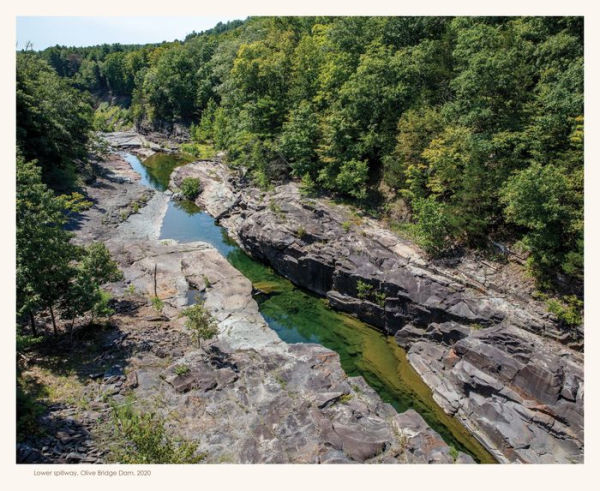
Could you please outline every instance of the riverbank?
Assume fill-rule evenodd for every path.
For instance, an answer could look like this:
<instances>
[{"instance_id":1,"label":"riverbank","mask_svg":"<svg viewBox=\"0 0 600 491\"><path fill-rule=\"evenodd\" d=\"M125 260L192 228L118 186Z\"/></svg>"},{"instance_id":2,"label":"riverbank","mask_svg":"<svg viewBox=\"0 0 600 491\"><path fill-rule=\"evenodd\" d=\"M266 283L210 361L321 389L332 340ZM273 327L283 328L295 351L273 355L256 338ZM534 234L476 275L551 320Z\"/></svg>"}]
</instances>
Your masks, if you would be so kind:
<instances>
[{"instance_id":1,"label":"riverbank","mask_svg":"<svg viewBox=\"0 0 600 491\"><path fill-rule=\"evenodd\" d=\"M197 457L207 463L228 462L252 463L283 462L331 463L336 462L473 462L469 456L451 449L412 409L400 414L382 400L361 377L347 377L335 352L313 344L287 345L267 326L252 295L252 283L237 271L211 246L202 242L180 244L170 240L159 240L160 226L168 204L168 196L143 188L123 160L115 156L101 164L103 174L87 192L94 205L71 225L80 243L103 240L124 272L124 281L109 286L116 312L102 328L81 325L75 334L75 352L63 371L57 371L54 364L64 357L65 340L59 339L22 374L32 384L49 386L48 404L40 422L47 434L19 443L18 460L22 462L108 462L112 457L111 447L120 443L113 433L112 407L126 405L136 410L159 414L169 434L194 445ZM194 346L179 314L189 302L190 289L205 297L205 306L218 322L218 340ZM157 309L149 300L156 295L162 305Z\"/></svg>"},{"instance_id":2,"label":"riverbank","mask_svg":"<svg viewBox=\"0 0 600 491\"><path fill-rule=\"evenodd\" d=\"M523 276L523 268L516 263L496 264L473 257L461 257L452 264L431 261L408 241L399 238L376 222L330 200L303 196L294 182L266 192L253 187L241 175L235 174L218 162L199 162L177 168L172 175L171 186L175 193L185 176L200 179L202 191L195 202L219 220L246 252L269 265L296 284L328 299L333 307L348 312L395 337L399 345L407 349L410 363L432 390L434 398L448 414L455 415L500 462L581 462L583 457L583 334L581 328L565 329L548 314L543 304L532 297L533 285Z\"/></svg>"}]
</instances>

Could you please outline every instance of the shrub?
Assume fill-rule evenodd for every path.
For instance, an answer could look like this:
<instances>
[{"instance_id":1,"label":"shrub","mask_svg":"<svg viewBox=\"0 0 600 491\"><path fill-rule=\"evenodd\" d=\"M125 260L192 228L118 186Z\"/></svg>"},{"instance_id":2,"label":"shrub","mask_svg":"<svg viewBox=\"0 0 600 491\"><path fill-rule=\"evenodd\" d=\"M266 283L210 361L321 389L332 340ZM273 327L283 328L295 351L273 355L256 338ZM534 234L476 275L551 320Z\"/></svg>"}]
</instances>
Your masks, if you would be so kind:
<instances>
[{"instance_id":1,"label":"shrub","mask_svg":"<svg viewBox=\"0 0 600 491\"><path fill-rule=\"evenodd\" d=\"M386 296L384 292L375 292L373 295L375 303L381 307L383 308L385 305Z\"/></svg>"},{"instance_id":2,"label":"shrub","mask_svg":"<svg viewBox=\"0 0 600 491\"><path fill-rule=\"evenodd\" d=\"M555 299L551 299L546 302L547 307L549 312L553 313L558 319L561 322L565 325L571 327L575 327L581 325L583 321L582 311L583 307L583 302L573 294L562 298L562 300Z\"/></svg>"},{"instance_id":3,"label":"shrub","mask_svg":"<svg viewBox=\"0 0 600 491\"><path fill-rule=\"evenodd\" d=\"M111 459L123 464L167 464L198 463L206 458L206 454L196 455L196 447L193 443L175 439L166 432L163 418L153 413L142 413L134 412L129 405L118 407L113 409L113 422L116 440L120 442L112 452ZM124 444L120 443L124 440Z\"/></svg>"},{"instance_id":4,"label":"shrub","mask_svg":"<svg viewBox=\"0 0 600 491\"><path fill-rule=\"evenodd\" d=\"M341 224L343 229L347 234L350 230L351 226L351 222L350 221L346 221Z\"/></svg>"},{"instance_id":5,"label":"shrub","mask_svg":"<svg viewBox=\"0 0 600 491\"><path fill-rule=\"evenodd\" d=\"M188 374L190 371L190 367L184 364L180 364L176 366L174 370L177 376L178 375L179 376Z\"/></svg>"},{"instance_id":6,"label":"shrub","mask_svg":"<svg viewBox=\"0 0 600 491\"><path fill-rule=\"evenodd\" d=\"M342 164L339 174L336 176L335 181L336 188L343 193L358 199L364 199L366 195L366 185L368 177L368 166L366 161L351 160Z\"/></svg>"},{"instance_id":7,"label":"shrub","mask_svg":"<svg viewBox=\"0 0 600 491\"><path fill-rule=\"evenodd\" d=\"M156 296L151 299L151 301L153 306L157 311L161 312L164 306L164 305L163 301L158 297Z\"/></svg>"},{"instance_id":8,"label":"shrub","mask_svg":"<svg viewBox=\"0 0 600 491\"><path fill-rule=\"evenodd\" d=\"M446 209L445 205L436 201L433 197L424 199L420 199L416 201L414 206L417 218L417 228L420 245L430 254L435 256L441 254L447 246L447 238L449 234L449 221L446 213Z\"/></svg>"},{"instance_id":9,"label":"shrub","mask_svg":"<svg viewBox=\"0 0 600 491\"><path fill-rule=\"evenodd\" d=\"M361 280L358 280L357 285L357 294L358 298L363 299L368 299L372 293L373 289L373 286L368 283Z\"/></svg>"},{"instance_id":10,"label":"shrub","mask_svg":"<svg viewBox=\"0 0 600 491\"><path fill-rule=\"evenodd\" d=\"M200 189L200 182L198 178L193 178L190 177L183 179L180 188L181 188L181 192L184 197L189 200L194 200L198 196Z\"/></svg>"},{"instance_id":11,"label":"shrub","mask_svg":"<svg viewBox=\"0 0 600 491\"><path fill-rule=\"evenodd\" d=\"M449 451L449 455L452 457L453 461L456 461L459 455L459 453L458 451L455 447L451 445Z\"/></svg>"},{"instance_id":12,"label":"shrub","mask_svg":"<svg viewBox=\"0 0 600 491\"><path fill-rule=\"evenodd\" d=\"M185 309L182 314L183 316L187 317L185 325L191 332L194 340L198 345L204 340L210 339L214 337L218 334L218 328L215 321L210 314L205 308L202 301L195 304Z\"/></svg>"}]
</instances>

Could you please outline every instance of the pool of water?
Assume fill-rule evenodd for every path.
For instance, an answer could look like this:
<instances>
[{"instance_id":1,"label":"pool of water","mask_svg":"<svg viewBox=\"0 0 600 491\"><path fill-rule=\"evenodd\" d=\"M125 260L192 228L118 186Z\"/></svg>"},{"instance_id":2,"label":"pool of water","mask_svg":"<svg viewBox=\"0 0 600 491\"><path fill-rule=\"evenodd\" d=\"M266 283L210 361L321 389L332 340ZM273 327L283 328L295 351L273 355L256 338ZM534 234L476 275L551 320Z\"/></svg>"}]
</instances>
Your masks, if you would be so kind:
<instances>
[{"instance_id":1,"label":"pool of water","mask_svg":"<svg viewBox=\"0 0 600 491\"><path fill-rule=\"evenodd\" d=\"M171 173L177 167L190 162L191 161L182 156L177 154L165 154L157 153L144 160L143 165L137 156L126 153L122 155L131 166L141 177L140 184L162 191L167 190Z\"/></svg>"},{"instance_id":2,"label":"pool of water","mask_svg":"<svg viewBox=\"0 0 600 491\"><path fill-rule=\"evenodd\" d=\"M376 390L383 400L391 404L400 412L412 408L418 411L432 428L436 430L448 444L468 453L480 462L492 463L494 459L468 432L456 419L447 415L434 401L430 390L410 365L407 360L405 351L397 345L392 337L387 337L355 318L331 309L325 300L295 287L291 282L277 274L273 269L251 258L232 241L223 228L215 224L214 219L191 202L183 201L170 201L163 221L160 238L187 242L199 240L210 243L237 269L248 278L259 293L256 298L263 316L271 328L287 343L318 343L338 353L345 372L351 376L361 375ZM182 163L176 156L164 155L159 159L155 158L148 164L131 155L126 155L127 160L142 177L142 183L160 190L166 189L171 171ZM190 294L187 302L192 303L194 295Z\"/></svg>"}]
</instances>

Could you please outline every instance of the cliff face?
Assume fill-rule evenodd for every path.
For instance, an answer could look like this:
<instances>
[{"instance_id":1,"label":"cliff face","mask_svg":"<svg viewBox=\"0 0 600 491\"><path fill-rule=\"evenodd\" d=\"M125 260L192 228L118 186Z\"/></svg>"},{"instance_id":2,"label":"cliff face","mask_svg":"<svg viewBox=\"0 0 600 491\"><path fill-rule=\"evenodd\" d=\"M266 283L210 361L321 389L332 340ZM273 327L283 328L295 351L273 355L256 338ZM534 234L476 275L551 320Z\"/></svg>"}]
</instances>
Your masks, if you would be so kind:
<instances>
[{"instance_id":1,"label":"cliff face","mask_svg":"<svg viewBox=\"0 0 600 491\"><path fill-rule=\"evenodd\" d=\"M468 256L458 259L451 264L431 261L408 241L402 240L373 220L359 216L347 208L323 199L312 199L302 196L293 182L265 193L251 187L218 163L200 162L179 168L172 174L171 185L175 190L185 176L200 178L203 190L196 201L220 221L249 254L267 263L296 284L328 298L333 307L351 313L387 333L395 335L399 344L407 349L410 362L433 390L435 398L448 413L455 414L501 462L582 462L583 456L583 329L564 329L548 315L543 305L531 297L532 288L524 278L520 266L510 262L506 266Z\"/></svg>"}]
</instances>

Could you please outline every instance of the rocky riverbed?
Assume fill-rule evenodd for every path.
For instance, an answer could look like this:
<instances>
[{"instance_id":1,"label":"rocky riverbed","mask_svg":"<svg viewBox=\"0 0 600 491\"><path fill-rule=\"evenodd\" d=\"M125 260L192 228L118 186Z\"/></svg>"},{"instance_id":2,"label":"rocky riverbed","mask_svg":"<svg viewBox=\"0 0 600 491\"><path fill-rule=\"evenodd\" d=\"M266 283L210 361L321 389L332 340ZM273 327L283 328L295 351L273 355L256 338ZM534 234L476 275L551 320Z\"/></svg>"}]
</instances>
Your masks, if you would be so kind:
<instances>
[{"instance_id":1,"label":"rocky riverbed","mask_svg":"<svg viewBox=\"0 0 600 491\"><path fill-rule=\"evenodd\" d=\"M79 243L103 240L124 272L124 281L107 286L114 297L115 313L105 327L83 326L75 332L75 351L64 358L64 340L60 338L44 353L40 353L23 375L35 383L47 383L53 401L39 419L45 434L34 436L18 445L18 462L110 462L112 407L128 404L140 411L156 413L163 417L169 433L193 444L204 462L267 463L431 463L474 462L470 457L448 447L414 410L399 414L373 391L361 377L346 377L337 354L321 346L309 344L287 345L266 325L252 296L252 285L211 246L203 242L179 243L157 239L170 196L149 190L137 183L138 177L117 154L99 165L103 174L86 192L94 205L71 224ZM179 314L189 302L189 290L196 291L218 323L218 339L198 345L193 342ZM149 299L158 295L163 305L157 310ZM141 143L131 144L131 138L126 139L127 148L144 148ZM186 366L185 374L175 368Z\"/></svg>"},{"instance_id":2,"label":"rocky riverbed","mask_svg":"<svg viewBox=\"0 0 600 491\"><path fill-rule=\"evenodd\" d=\"M296 284L327 298L333 307L352 314L385 332L396 336L398 344L407 349L410 362L433 391L435 400L450 414L454 414L500 462L560 463L583 462L583 328L565 328L547 313L544 304L532 298L533 284L525 276L519 260L509 256L504 264L470 255L452 260L433 262L409 241L400 238L377 222L331 200L303 196L295 183L288 183L268 192L252 187L242 174L232 172L221 163L203 161L180 167L171 175L171 188L176 192L185 176L200 179L201 191L196 202L219 220L246 252L269 265Z\"/></svg>"}]
</instances>

